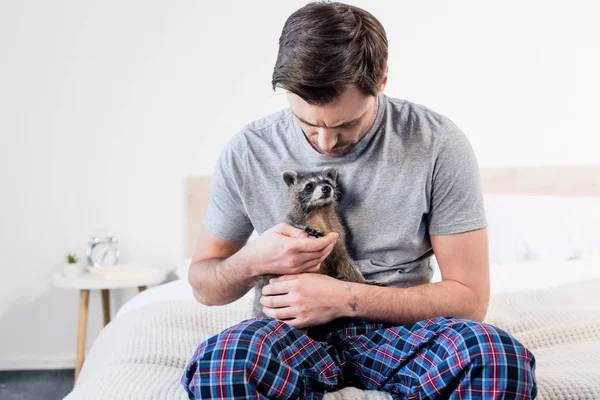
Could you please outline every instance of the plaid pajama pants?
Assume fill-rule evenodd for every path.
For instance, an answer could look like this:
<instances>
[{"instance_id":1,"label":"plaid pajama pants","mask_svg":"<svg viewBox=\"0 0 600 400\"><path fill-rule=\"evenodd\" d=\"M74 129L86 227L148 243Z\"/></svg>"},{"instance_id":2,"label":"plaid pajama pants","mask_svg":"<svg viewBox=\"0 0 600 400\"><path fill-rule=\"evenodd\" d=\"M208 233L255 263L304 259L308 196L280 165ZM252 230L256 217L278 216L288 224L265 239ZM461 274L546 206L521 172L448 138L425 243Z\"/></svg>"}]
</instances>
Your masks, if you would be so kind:
<instances>
[{"instance_id":1,"label":"plaid pajama pants","mask_svg":"<svg viewBox=\"0 0 600 400\"><path fill-rule=\"evenodd\" d=\"M395 399L530 399L536 397L535 368L535 357L511 335L493 326L459 318L440 317L400 326L346 319L336 320L311 332L311 338L281 321L268 318L246 320L206 340L197 349L181 380L190 399L322 399L325 392L348 386L387 392Z\"/></svg>"}]
</instances>

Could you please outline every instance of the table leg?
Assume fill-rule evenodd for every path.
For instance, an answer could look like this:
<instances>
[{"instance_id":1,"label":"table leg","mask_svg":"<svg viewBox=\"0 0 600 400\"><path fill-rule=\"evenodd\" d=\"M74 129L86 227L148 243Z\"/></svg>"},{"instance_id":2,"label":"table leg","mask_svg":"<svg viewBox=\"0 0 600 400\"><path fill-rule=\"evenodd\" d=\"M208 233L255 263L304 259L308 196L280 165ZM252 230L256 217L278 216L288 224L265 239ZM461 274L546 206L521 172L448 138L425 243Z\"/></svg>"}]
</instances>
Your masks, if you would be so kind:
<instances>
[{"instance_id":1,"label":"table leg","mask_svg":"<svg viewBox=\"0 0 600 400\"><path fill-rule=\"evenodd\" d=\"M147 289L147 286L139 286L138 289L139 292L141 292Z\"/></svg>"},{"instance_id":2,"label":"table leg","mask_svg":"<svg viewBox=\"0 0 600 400\"><path fill-rule=\"evenodd\" d=\"M77 379L80 371L84 360L85 354L85 347L87 331L88 310L89 300L89 290L85 289L80 290L79 313L78 327L77 346L76 364L75 373L75 382Z\"/></svg>"},{"instance_id":3,"label":"table leg","mask_svg":"<svg viewBox=\"0 0 600 400\"><path fill-rule=\"evenodd\" d=\"M110 321L110 294L109 289L102 289L102 298L103 314L104 326L106 326Z\"/></svg>"}]
</instances>

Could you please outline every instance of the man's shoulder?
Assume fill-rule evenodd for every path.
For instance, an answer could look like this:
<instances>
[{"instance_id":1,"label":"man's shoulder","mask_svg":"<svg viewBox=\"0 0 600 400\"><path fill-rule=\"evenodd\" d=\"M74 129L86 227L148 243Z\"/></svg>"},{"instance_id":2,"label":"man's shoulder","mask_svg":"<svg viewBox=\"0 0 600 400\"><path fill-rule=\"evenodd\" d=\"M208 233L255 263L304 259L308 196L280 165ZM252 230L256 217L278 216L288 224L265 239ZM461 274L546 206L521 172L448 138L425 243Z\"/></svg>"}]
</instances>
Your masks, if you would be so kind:
<instances>
[{"instance_id":1,"label":"man's shoulder","mask_svg":"<svg viewBox=\"0 0 600 400\"><path fill-rule=\"evenodd\" d=\"M388 97L388 102L393 113L401 120L411 124L417 123L421 126L425 126L436 131L444 130L455 125L448 117L433 109L418 103L403 99Z\"/></svg>"},{"instance_id":2,"label":"man's shoulder","mask_svg":"<svg viewBox=\"0 0 600 400\"><path fill-rule=\"evenodd\" d=\"M291 110L287 108L278 111L259 119L253 121L246 125L242 130L243 134L250 137L259 137L264 138L285 130L290 129L291 115Z\"/></svg>"},{"instance_id":3,"label":"man's shoulder","mask_svg":"<svg viewBox=\"0 0 600 400\"><path fill-rule=\"evenodd\" d=\"M423 105L407 100L388 97L388 104L390 115L387 121L392 121L394 131L406 140L419 144L426 143L436 146L434 143L444 143L458 136L464 135L458 126L449 118L441 113Z\"/></svg>"},{"instance_id":4,"label":"man's shoulder","mask_svg":"<svg viewBox=\"0 0 600 400\"><path fill-rule=\"evenodd\" d=\"M244 153L250 148L257 146L261 147L265 145L272 146L276 140L279 141L285 136L280 134L293 128L290 126L291 120L291 111L289 108L278 111L259 119L252 121L246 125L234 135L226 145L225 150L239 154Z\"/></svg>"}]
</instances>

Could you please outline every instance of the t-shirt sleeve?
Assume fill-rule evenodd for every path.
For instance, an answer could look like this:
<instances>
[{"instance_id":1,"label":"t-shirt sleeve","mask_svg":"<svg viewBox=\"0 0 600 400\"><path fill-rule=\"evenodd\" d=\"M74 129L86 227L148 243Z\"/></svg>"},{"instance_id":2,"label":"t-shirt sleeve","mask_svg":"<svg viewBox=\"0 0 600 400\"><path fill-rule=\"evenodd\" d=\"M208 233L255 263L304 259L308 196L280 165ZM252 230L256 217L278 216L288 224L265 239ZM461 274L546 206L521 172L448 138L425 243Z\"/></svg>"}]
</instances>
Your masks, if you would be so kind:
<instances>
[{"instance_id":1,"label":"t-shirt sleeve","mask_svg":"<svg viewBox=\"0 0 600 400\"><path fill-rule=\"evenodd\" d=\"M434 152L430 209L428 217L429 235L443 235L460 233L487 227L478 163L472 147L465 134L454 124L447 119L443 129L438 136Z\"/></svg>"},{"instance_id":2,"label":"t-shirt sleeve","mask_svg":"<svg viewBox=\"0 0 600 400\"><path fill-rule=\"evenodd\" d=\"M244 206L243 190L245 165L245 149L241 134L239 134L229 142L221 153L211 179L209 199L209 205L204 217L204 224L208 231L220 238L233 241L243 241L248 239L252 233L254 228Z\"/></svg>"}]
</instances>

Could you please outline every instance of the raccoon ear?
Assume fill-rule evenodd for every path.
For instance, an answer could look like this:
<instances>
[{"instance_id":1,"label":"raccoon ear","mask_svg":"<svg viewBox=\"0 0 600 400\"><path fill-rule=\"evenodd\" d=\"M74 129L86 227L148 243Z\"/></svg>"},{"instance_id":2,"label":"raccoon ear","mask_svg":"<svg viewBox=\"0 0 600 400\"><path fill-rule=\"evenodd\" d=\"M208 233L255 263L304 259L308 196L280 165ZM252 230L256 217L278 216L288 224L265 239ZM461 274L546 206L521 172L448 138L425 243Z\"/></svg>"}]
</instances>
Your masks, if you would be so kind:
<instances>
[{"instance_id":1,"label":"raccoon ear","mask_svg":"<svg viewBox=\"0 0 600 400\"><path fill-rule=\"evenodd\" d=\"M297 178L297 174L295 171L287 170L282 173L282 175L283 179L286 184L288 187L296 183Z\"/></svg>"},{"instance_id":2,"label":"raccoon ear","mask_svg":"<svg viewBox=\"0 0 600 400\"><path fill-rule=\"evenodd\" d=\"M328 177L333 181L335 182L337 178L338 173L336 169L332 167L326 167L322 172L324 176Z\"/></svg>"}]
</instances>

